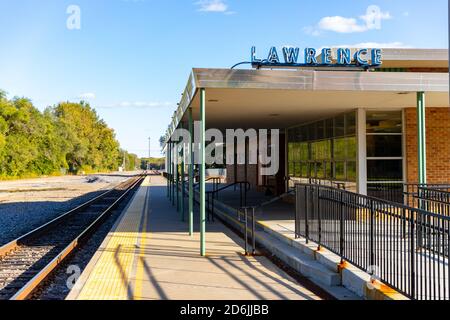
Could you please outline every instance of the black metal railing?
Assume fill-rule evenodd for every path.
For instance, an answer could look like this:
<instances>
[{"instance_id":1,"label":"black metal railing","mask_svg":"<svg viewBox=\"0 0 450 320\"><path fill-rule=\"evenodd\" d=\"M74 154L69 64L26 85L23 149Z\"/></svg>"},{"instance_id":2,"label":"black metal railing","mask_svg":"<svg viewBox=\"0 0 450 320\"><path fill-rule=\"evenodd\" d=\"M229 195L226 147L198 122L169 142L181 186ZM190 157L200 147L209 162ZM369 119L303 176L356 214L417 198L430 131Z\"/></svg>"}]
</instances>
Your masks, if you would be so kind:
<instances>
[{"instance_id":1,"label":"black metal railing","mask_svg":"<svg viewBox=\"0 0 450 320\"><path fill-rule=\"evenodd\" d=\"M368 196L422 209L436 213L449 215L450 197L450 184L414 184L392 183L370 183L367 188L368 190Z\"/></svg>"},{"instance_id":2,"label":"black metal railing","mask_svg":"<svg viewBox=\"0 0 450 320\"><path fill-rule=\"evenodd\" d=\"M340 256L342 261L346 261L371 274L381 282L395 289L409 298L423 300L448 300L450 296L450 273L448 262L450 243L450 217L405 205L345 191L330 187L302 184L295 186L296 198L295 232L297 237L302 237L314 242Z\"/></svg>"},{"instance_id":3,"label":"black metal railing","mask_svg":"<svg viewBox=\"0 0 450 320\"><path fill-rule=\"evenodd\" d=\"M368 196L369 196L401 204L405 204L405 188L403 183L372 183L367 185L367 192Z\"/></svg>"},{"instance_id":4,"label":"black metal railing","mask_svg":"<svg viewBox=\"0 0 450 320\"><path fill-rule=\"evenodd\" d=\"M223 179L219 177L210 177L205 180L205 183L207 183L211 181L213 186L213 191L214 191L218 190L221 184ZM200 187L200 183L198 182L196 183L194 183L194 189L198 189Z\"/></svg>"},{"instance_id":5,"label":"black metal railing","mask_svg":"<svg viewBox=\"0 0 450 320\"><path fill-rule=\"evenodd\" d=\"M246 255L255 255L257 250L256 245L256 237L257 215L258 212L262 212L264 208L282 200L287 197L295 195L295 189L288 192L264 202L258 205L246 207L242 207L237 211L238 217L238 221L244 222L244 230L245 252ZM249 249L251 246L251 252Z\"/></svg>"},{"instance_id":6,"label":"black metal railing","mask_svg":"<svg viewBox=\"0 0 450 320\"><path fill-rule=\"evenodd\" d=\"M437 185L427 184L407 184L405 188L406 188L405 197L405 204L432 212L449 216L450 214L450 186L442 184Z\"/></svg>"},{"instance_id":7,"label":"black metal railing","mask_svg":"<svg viewBox=\"0 0 450 320\"><path fill-rule=\"evenodd\" d=\"M238 181L220 188L216 188L215 190L206 192L206 202L208 215L207 219L214 222L215 201L220 198L220 193L231 188L235 188L235 190L239 189L240 198L239 199L239 207L241 208L247 206L247 195L252 185L247 181Z\"/></svg>"}]
</instances>

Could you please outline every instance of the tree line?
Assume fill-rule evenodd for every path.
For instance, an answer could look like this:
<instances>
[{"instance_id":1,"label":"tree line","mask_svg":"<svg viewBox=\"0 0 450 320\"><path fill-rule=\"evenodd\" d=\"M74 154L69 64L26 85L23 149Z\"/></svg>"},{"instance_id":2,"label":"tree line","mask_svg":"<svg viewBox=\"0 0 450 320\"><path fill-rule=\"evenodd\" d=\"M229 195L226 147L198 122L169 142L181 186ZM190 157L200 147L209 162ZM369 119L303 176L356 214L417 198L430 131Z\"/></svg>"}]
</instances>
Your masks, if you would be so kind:
<instances>
[{"instance_id":1,"label":"tree line","mask_svg":"<svg viewBox=\"0 0 450 320\"><path fill-rule=\"evenodd\" d=\"M66 172L76 174L82 172L88 173L104 171L115 171L125 163L125 170L133 170L141 164L136 155L128 153L121 149L114 132L97 114L95 110L88 104L84 102L77 103L65 102L47 108L42 112L35 107L28 98L19 98L7 99L5 92L0 90L0 178L22 177L57 174Z\"/></svg>"}]
</instances>

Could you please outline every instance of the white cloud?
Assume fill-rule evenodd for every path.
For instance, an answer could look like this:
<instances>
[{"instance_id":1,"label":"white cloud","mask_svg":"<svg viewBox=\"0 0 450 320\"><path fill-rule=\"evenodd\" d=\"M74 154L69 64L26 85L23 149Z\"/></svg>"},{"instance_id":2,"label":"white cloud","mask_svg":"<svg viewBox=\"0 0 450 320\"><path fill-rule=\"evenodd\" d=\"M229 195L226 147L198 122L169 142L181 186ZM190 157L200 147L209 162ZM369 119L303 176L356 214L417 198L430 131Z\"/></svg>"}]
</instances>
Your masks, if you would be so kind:
<instances>
[{"instance_id":1,"label":"white cloud","mask_svg":"<svg viewBox=\"0 0 450 320\"><path fill-rule=\"evenodd\" d=\"M198 12L199 11L204 12L211 12L229 14L233 14L234 12L228 10L228 5L222 0L202 0L195 3L195 4L199 6Z\"/></svg>"},{"instance_id":2,"label":"white cloud","mask_svg":"<svg viewBox=\"0 0 450 320\"><path fill-rule=\"evenodd\" d=\"M311 26L306 26L308 27L304 27L303 30L306 34L314 36L318 36L320 35L320 31L315 27Z\"/></svg>"},{"instance_id":3,"label":"white cloud","mask_svg":"<svg viewBox=\"0 0 450 320\"><path fill-rule=\"evenodd\" d=\"M403 11L403 16L408 17L410 16L408 15L410 15L408 11L404 12Z\"/></svg>"},{"instance_id":4,"label":"white cloud","mask_svg":"<svg viewBox=\"0 0 450 320\"><path fill-rule=\"evenodd\" d=\"M383 20L388 20L393 18L389 12L383 12L377 7L376 6L374 10L369 7L365 15L360 16L360 20L361 18L365 22L368 29L371 29L371 25L373 27L377 21L378 22L379 22Z\"/></svg>"},{"instance_id":5,"label":"white cloud","mask_svg":"<svg viewBox=\"0 0 450 320\"><path fill-rule=\"evenodd\" d=\"M95 93L83 93L78 96L79 99L88 100L92 100L96 99L96 97Z\"/></svg>"},{"instance_id":6,"label":"white cloud","mask_svg":"<svg viewBox=\"0 0 450 320\"><path fill-rule=\"evenodd\" d=\"M364 25L359 25L355 18L347 18L339 16L334 16L332 17L325 17L320 20L318 24L318 29L326 31L331 31L339 33L349 33L362 32L367 31L367 27Z\"/></svg>"},{"instance_id":7,"label":"white cloud","mask_svg":"<svg viewBox=\"0 0 450 320\"><path fill-rule=\"evenodd\" d=\"M393 18L389 12L384 12L377 6L369 6L366 11L366 15L362 15L357 18L337 16L329 16L321 18L317 25L305 27L304 32L310 35L319 36L324 31L329 31L339 33L360 33L372 30L381 30L381 21L391 19Z\"/></svg>"},{"instance_id":8,"label":"white cloud","mask_svg":"<svg viewBox=\"0 0 450 320\"><path fill-rule=\"evenodd\" d=\"M107 105L99 106L96 108L105 109L109 109L128 108L141 109L164 108L168 108L174 106L174 104L169 102L146 101L136 101L132 102L128 101L123 101L123 102Z\"/></svg>"}]
</instances>

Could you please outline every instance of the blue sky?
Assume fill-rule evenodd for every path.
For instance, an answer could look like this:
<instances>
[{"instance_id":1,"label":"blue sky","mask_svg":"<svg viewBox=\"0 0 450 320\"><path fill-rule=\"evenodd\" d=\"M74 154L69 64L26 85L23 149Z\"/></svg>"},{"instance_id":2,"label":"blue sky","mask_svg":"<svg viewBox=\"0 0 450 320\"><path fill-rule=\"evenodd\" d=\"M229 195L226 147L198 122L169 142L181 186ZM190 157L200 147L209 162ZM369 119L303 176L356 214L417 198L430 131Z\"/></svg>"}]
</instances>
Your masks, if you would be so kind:
<instances>
[{"instance_id":1,"label":"blue sky","mask_svg":"<svg viewBox=\"0 0 450 320\"><path fill-rule=\"evenodd\" d=\"M118 138L124 148L141 156L148 155L148 136L153 140L152 155L159 155L158 138L163 135L183 90L192 67L230 67L235 63L249 59L251 46L256 45L262 56L272 46L291 45L301 47L345 46L376 44L385 47L448 48L448 32L447 1L365 0L320 1L286 0L273 1L259 0L79 0L0 0L0 38L2 42L0 53L0 88L8 92L9 96L24 96L29 98L41 109L61 101L86 99L116 132ZM69 5L76 5L81 9L80 29L67 29L67 21L70 16L67 12ZM367 23L371 16L367 14L367 8L374 4L381 9L376 15L381 23L378 27Z\"/></svg>"}]
</instances>

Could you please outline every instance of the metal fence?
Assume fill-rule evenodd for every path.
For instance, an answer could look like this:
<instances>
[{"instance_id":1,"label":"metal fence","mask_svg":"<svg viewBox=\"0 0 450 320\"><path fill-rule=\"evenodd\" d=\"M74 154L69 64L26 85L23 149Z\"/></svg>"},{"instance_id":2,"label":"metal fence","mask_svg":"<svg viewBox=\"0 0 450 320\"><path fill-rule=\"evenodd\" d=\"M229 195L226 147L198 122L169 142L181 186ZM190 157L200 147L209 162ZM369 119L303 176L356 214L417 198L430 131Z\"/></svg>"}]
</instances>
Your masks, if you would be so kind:
<instances>
[{"instance_id":1,"label":"metal fence","mask_svg":"<svg viewBox=\"0 0 450 320\"><path fill-rule=\"evenodd\" d=\"M405 204L432 212L449 216L450 214L450 185L432 185L428 184L424 185L418 184L408 184L404 187L406 188L405 197Z\"/></svg>"},{"instance_id":2,"label":"metal fence","mask_svg":"<svg viewBox=\"0 0 450 320\"><path fill-rule=\"evenodd\" d=\"M369 196L393 202L402 204L406 204L405 201L405 187L403 183L372 183L367 185L367 193Z\"/></svg>"},{"instance_id":3,"label":"metal fence","mask_svg":"<svg viewBox=\"0 0 450 320\"><path fill-rule=\"evenodd\" d=\"M304 237L309 241L313 241L338 255L344 260L371 274L380 281L412 299L425 300L450 300L450 276L448 262L450 243L450 217L397 203L361 195L330 187L302 184L295 186L296 196L296 214L295 227L296 235Z\"/></svg>"}]
</instances>

